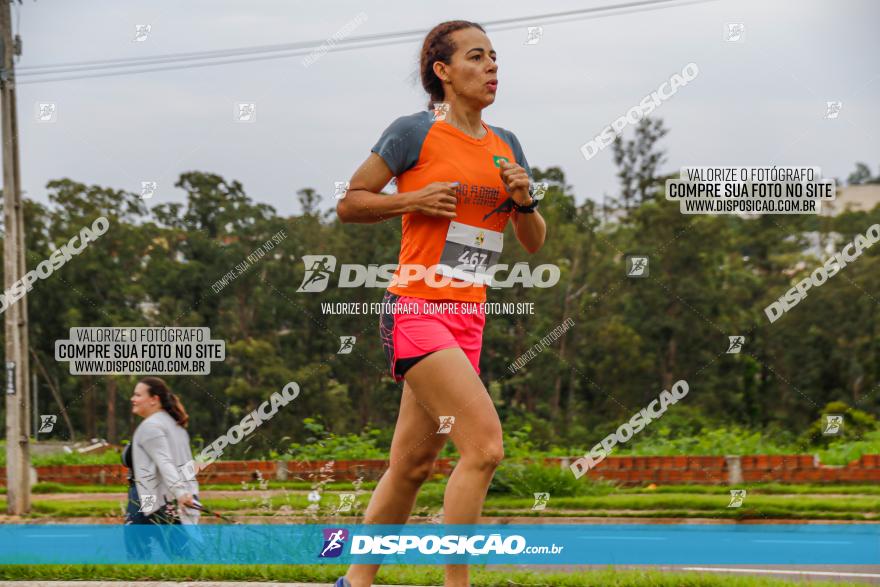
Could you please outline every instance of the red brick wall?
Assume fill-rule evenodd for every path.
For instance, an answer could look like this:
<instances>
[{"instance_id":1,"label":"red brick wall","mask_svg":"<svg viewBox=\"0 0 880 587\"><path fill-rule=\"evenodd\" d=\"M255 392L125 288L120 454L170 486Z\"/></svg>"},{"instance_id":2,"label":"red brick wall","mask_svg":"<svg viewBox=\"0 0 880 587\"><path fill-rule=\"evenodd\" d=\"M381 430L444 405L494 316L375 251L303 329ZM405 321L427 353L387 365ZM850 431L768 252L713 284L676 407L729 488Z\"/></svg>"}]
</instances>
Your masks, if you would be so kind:
<instances>
[{"instance_id":1,"label":"red brick wall","mask_svg":"<svg viewBox=\"0 0 880 587\"><path fill-rule=\"evenodd\" d=\"M728 484L730 472L727 457L693 456L623 457L607 457L586 475L591 477L616 481L631 485L651 483L660 484ZM850 483L867 483L880 481L880 455L863 455L860 459L843 466L821 465L818 458L811 455L759 455L739 457L743 484L762 482L799 483L820 483L827 482ZM552 459L566 465L567 459Z\"/></svg>"},{"instance_id":2,"label":"red brick wall","mask_svg":"<svg viewBox=\"0 0 880 587\"><path fill-rule=\"evenodd\" d=\"M665 484L727 484L726 457L702 456L628 456L621 457L608 457L587 474L589 477L617 481L623 484L634 485L646 483ZM554 459L558 462L562 459Z\"/></svg>"},{"instance_id":3,"label":"red brick wall","mask_svg":"<svg viewBox=\"0 0 880 587\"><path fill-rule=\"evenodd\" d=\"M625 485L656 484L728 484L730 472L727 457L699 456L613 456L607 458L586 474L590 477L613 480ZM845 466L823 466L813 455L759 455L740 457L743 484L762 482L805 483L827 482L856 483L880 482L880 455L865 455ZM287 480L318 480L324 467L330 472L328 476L335 480L378 479L387 466L386 460L352 460L332 462L324 461L287 463ZM126 469L121 465L57 465L37 467L39 481L72 484L126 484ZM283 476L283 465L273 461L217 461L198 475L200 483L230 483L251 482L257 479L257 471L265 479L274 480ZM435 464L434 475L446 476L452 471L454 460L442 459ZM544 462L550 465L567 466L574 458L544 458ZM5 469L0 467L0 485L5 485Z\"/></svg>"}]
</instances>

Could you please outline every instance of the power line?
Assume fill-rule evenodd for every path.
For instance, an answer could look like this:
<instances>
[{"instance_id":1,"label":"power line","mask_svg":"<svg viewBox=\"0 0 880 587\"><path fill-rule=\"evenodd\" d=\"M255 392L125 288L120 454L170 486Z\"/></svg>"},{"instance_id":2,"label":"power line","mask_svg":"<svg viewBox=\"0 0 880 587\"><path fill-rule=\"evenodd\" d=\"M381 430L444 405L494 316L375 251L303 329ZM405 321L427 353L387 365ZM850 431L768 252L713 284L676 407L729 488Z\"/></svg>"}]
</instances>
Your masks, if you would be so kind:
<instances>
[{"instance_id":1,"label":"power line","mask_svg":"<svg viewBox=\"0 0 880 587\"><path fill-rule=\"evenodd\" d=\"M301 50L279 55L269 55L203 63L184 64L171 67L159 67L135 70L84 75L76 75L64 77L23 81L18 82L19 85L27 85L39 83L107 77L143 73L200 68L228 64L287 58L310 53L311 50ZM401 40L378 42L368 44L347 46L335 49L334 52L404 43L412 41L410 38Z\"/></svg>"},{"instance_id":2,"label":"power line","mask_svg":"<svg viewBox=\"0 0 880 587\"><path fill-rule=\"evenodd\" d=\"M19 68L19 72L33 72L49 68L73 68L105 65L150 64L164 61L222 57L253 53L283 51L318 47L327 41L304 41L290 43L256 46L233 49L216 50L170 54L162 56L138 57L38 65ZM483 27L493 27L497 25L510 24L515 21L520 22L563 17L609 10L641 7L646 5L667 4L676 0L643 0L638 2L539 15L528 17L518 17L484 22ZM343 44L399 37L421 36L426 32L423 28L391 33L378 33L370 35L355 36L340 40L335 44Z\"/></svg>"},{"instance_id":3,"label":"power line","mask_svg":"<svg viewBox=\"0 0 880 587\"><path fill-rule=\"evenodd\" d=\"M120 67L128 65L147 65L157 63L180 61L189 61L197 59L210 59L230 56L265 53L317 48L326 41L305 41L281 44L256 46L233 49L218 50L171 54L163 56L140 57L43 65L18 68L20 72L25 72L31 75L75 71L80 68L89 69L99 69L109 67ZM355 43L361 41L379 40L421 34L421 31L406 31L395 33L382 33L361 36L339 41L335 44ZM48 68L59 68L55 70L39 71Z\"/></svg>"},{"instance_id":4,"label":"power line","mask_svg":"<svg viewBox=\"0 0 880 587\"><path fill-rule=\"evenodd\" d=\"M308 41L220 50L171 54L162 56L142 57L40 65L18 68L19 83L24 85L57 81L63 81L195 68L293 57L310 53L315 50L326 48L327 52L395 45L420 40L427 31L422 29L354 36L336 41L330 46L325 46L329 41ZM572 21L607 16L617 13L633 13L708 2L716 0L641 0L632 2L559 12L486 21L481 25L488 30L508 30L518 28L525 23L533 25ZM77 72L83 74L61 77L50 77L60 74ZM155 64L167 66L148 68L142 67ZM108 69L115 70L102 73L90 73ZM51 76L42 79L37 76Z\"/></svg>"}]
</instances>

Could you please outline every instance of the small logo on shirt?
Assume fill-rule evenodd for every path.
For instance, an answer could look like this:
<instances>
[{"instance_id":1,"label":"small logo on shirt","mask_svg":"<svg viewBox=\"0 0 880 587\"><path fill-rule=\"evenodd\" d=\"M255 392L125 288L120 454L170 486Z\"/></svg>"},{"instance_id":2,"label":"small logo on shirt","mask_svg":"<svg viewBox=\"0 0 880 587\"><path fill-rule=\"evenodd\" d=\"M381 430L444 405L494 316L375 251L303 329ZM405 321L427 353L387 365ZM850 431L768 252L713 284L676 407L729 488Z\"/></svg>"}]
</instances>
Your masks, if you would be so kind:
<instances>
[{"instance_id":1,"label":"small logo on shirt","mask_svg":"<svg viewBox=\"0 0 880 587\"><path fill-rule=\"evenodd\" d=\"M500 168L500 161L505 161L503 162L509 163L509 162L508 158L503 156L502 156L497 155L493 156L493 165Z\"/></svg>"}]
</instances>

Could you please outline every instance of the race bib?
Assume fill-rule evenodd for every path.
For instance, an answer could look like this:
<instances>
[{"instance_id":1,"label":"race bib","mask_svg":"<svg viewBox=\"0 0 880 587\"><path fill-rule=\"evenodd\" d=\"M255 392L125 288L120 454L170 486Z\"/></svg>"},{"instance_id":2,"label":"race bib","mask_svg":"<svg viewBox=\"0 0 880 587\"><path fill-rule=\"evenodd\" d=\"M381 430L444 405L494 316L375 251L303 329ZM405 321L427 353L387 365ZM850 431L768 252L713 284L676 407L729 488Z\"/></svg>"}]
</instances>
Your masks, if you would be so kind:
<instances>
[{"instance_id":1,"label":"race bib","mask_svg":"<svg viewBox=\"0 0 880 587\"><path fill-rule=\"evenodd\" d=\"M477 284L491 286L492 276L488 269L498 264L503 246L503 233L452 221L449 227L441 257L436 270L438 274Z\"/></svg>"}]
</instances>

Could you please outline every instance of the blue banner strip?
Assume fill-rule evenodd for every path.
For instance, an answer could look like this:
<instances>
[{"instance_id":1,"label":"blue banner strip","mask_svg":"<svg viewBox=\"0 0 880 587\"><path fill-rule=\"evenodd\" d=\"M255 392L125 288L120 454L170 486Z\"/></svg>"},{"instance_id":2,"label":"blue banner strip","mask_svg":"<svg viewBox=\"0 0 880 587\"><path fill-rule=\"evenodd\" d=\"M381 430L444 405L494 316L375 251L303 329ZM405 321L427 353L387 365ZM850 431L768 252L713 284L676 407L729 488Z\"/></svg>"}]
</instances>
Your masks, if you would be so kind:
<instances>
[{"instance_id":1,"label":"blue banner strip","mask_svg":"<svg viewBox=\"0 0 880 587\"><path fill-rule=\"evenodd\" d=\"M430 564L661 564L684 565L711 564L766 564L781 565L828 564L855 565L880 564L880 524L712 524L444 525L203 525L199 526L101 525L0 525L0 564L311 564L334 563Z\"/></svg>"}]
</instances>

